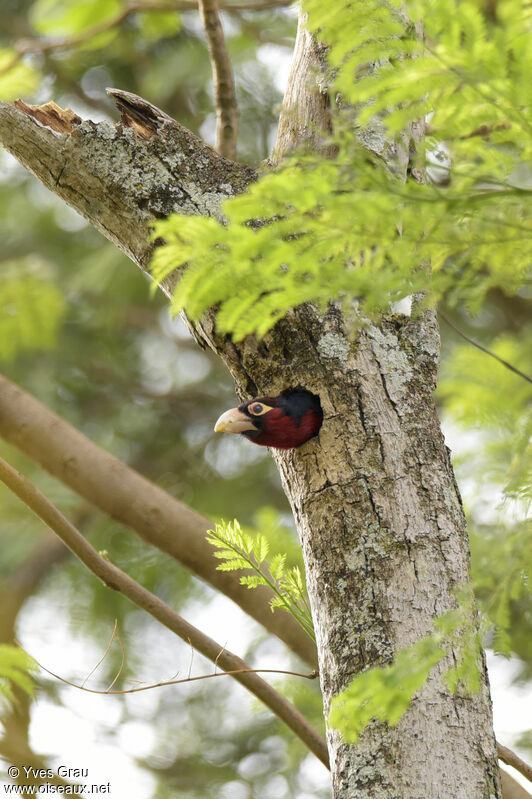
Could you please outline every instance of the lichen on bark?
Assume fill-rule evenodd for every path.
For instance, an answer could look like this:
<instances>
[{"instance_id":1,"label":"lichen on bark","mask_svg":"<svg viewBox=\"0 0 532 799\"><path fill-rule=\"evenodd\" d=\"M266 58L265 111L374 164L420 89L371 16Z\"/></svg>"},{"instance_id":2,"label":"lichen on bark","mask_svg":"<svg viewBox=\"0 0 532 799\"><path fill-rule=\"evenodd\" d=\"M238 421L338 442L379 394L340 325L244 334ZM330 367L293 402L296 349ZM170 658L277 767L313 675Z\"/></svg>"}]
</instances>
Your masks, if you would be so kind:
<instances>
[{"instance_id":1,"label":"lichen on bark","mask_svg":"<svg viewBox=\"0 0 532 799\"><path fill-rule=\"evenodd\" d=\"M386 317L380 324L360 329L355 340L336 306L321 314L309 304L290 311L260 343L250 336L237 344L216 331L214 309L192 328L198 341L216 351L231 371L240 397L274 393L298 384L319 395L325 416L320 435L297 450L273 453L294 514L303 550L318 645L321 683L325 708L361 669L389 662L397 652L431 631L436 617L455 606L455 589L469 580L469 555L465 519L433 400L440 351L435 311ZM7 148L146 271L152 246L147 237L147 224L153 218L176 211L217 216L222 198L243 191L256 174L248 167L225 160L147 101L112 89L122 113L122 123L111 128L108 123L74 122L70 133L59 133L6 104L0 107L0 134ZM469 699L454 694L441 682L445 661L436 668L397 727L371 724L356 745L345 744L336 730L328 731L335 799L378 797L382 799L497 799L500 795L487 677L482 663L482 691ZM328 103L315 77L322 51L304 29L300 27L285 110L281 120L277 157L304 139L307 146L320 147L329 128ZM394 155L406 169L403 146ZM170 294L172 280L162 288Z\"/></svg>"}]
</instances>

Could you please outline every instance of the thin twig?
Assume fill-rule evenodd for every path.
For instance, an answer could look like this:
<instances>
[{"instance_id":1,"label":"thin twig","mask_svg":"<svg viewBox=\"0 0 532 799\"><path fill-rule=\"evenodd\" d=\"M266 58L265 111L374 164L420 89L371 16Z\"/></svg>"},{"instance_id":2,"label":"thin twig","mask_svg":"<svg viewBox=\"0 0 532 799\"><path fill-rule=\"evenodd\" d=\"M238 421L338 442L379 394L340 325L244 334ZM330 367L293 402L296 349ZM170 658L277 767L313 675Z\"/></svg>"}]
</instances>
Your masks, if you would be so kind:
<instances>
[{"instance_id":1,"label":"thin twig","mask_svg":"<svg viewBox=\"0 0 532 799\"><path fill-rule=\"evenodd\" d=\"M238 113L233 74L220 17L217 0L198 0L199 8L202 16L213 74L213 83L217 122L216 150L225 157L235 161L238 132Z\"/></svg>"},{"instance_id":2,"label":"thin twig","mask_svg":"<svg viewBox=\"0 0 532 799\"><path fill-rule=\"evenodd\" d=\"M225 648L227 644L227 641L225 645L224 643L224 647L223 650L221 650L214 663L215 669L215 673L217 673L218 665L218 661L223 651L225 651Z\"/></svg>"},{"instance_id":3,"label":"thin twig","mask_svg":"<svg viewBox=\"0 0 532 799\"><path fill-rule=\"evenodd\" d=\"M508 765L513 767L532 783L532 766L523 761L517 754L505 746L497 742L497 748L498 758Z\"/></svg>"},{"instance_id":4,"label":"thin twig","mask_svg":"<svg viewBox=\"0 0 532 799\"><path fill-rule=\"evenodd\" d=\"M117 633L118 619L115 618L114 626L111 637L105 650L103 654L99 660L89 673L85 678L82 684L83 688L92 675L98 668L105 659L110 650Z\"/></svg>"},{"instance_id":5,"label":"thin twig","mask_svg":"<svg viewBox=\"0 0 532 799\"><path fill-rule=\"evenodd\" d=\"M109 686L107 690L110 691L118 680L123 670L125 663L125 648L123 643L120 637L117 632L115 632L115 636L121 648L121 653L122 657L120 666L114 678ZM116 630L117 620L115 620L115 630Z\"/></svg>"},{"instance_id":6,"label":"thin twig","mask_svg":"<svg viewBox=\"0 0 532 799\"><path fill-rule=\"evenodd\" d=\"M190 679L193 664L194 656L194 648L189 638L189 642L191 649L191 655L189 667L188 676ZM215 667L216 665L216 660L215 662Z\"/></svg>"},{"instance_id":7,"label":"thin twig","mask_svg":"<svg viewBox=\"0 0 532 799\"><path fill-rule=\"evenodd\" d=\"M31 655L30 655L40 669L64 684L82 691L102 695L122 695L140 692L163 687L188 683L214 678L244 674L253 674L266 673L295 676L311 680L317 678L317 672L303 673L288 670L268 669L252 669L250 668L219 672L215 672L203 675L178 679L173 679L152 684L141 685L133 688L117 690L111 690L111 686L105 690L89 688L85 686L85 681L79 685L55 673L43 665Z\"/></svg>"},{"instance_id":8,"label":"thin twig","mask_svg":"<svg viewBox=\"0 0 532 799\"><path fill-rule=\"evenodd\" d=\"M495 359L508 369L515 373L532 384L532 377L523 372L475 340L470 337L459 328L440 310L437 311L440 318L460 336L477 348Z\"/></svg>"},{"instance_id":9,"label":"thin twig","mask_svg":"<svg viewBox=\"0 0 532 799\"><path fill-rule=\"evenodd\" d=\"M285 723L328 768L329 762L326 742L308 721L296 708L259 676L255 674L241 658L226 650L170 608L166 604L97 552L63 514L25 477L0 458L0 479L46 524L50 527L81 562L108 587L118 591L139 607L143 609L184 640L191 642L195 649L213 662L218 661L225 672L235 671L233 676Z\"/></svg>"}]
</instances>

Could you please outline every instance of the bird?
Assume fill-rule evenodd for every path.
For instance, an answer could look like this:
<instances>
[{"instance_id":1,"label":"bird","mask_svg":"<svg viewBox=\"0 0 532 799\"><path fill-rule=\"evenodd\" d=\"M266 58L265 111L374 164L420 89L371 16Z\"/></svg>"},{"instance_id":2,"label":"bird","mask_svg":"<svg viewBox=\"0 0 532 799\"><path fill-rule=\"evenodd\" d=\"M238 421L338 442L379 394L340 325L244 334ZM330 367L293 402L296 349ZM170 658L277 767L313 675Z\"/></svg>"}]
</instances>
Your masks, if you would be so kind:
<instances>
[{"instance_id":1,"label":"bird","mask_svg":"<svg viewBox=\"0 0 532 799\"><path fill-rule=\"evenodd\" d=\"M319 433L324 418L319 397L303 388L299 387L285 390L277 397L264 396L256 397L224 412L215 423L214 431L242 435L254 444L281 449L295 449Z\"/></svg>"}]
</instances>

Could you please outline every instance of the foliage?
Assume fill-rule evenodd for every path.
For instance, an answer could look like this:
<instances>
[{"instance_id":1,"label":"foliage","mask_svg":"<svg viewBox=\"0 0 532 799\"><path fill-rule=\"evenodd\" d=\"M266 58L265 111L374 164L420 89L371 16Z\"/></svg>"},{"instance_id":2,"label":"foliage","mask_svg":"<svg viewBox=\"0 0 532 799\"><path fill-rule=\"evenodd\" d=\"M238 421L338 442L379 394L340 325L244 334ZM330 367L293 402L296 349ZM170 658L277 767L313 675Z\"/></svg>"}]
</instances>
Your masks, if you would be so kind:
<instances>
[{"instance_id":1,"label":"foliage","mask_svg":"<svg viewBox=\"0 0 532 799\"><path fill-rule=\"evenodd\" d=\"M216 569L223 571L238 571L242 570L254 572L240 577L240 583L251 589L261 586L268 586L275 593L270 602L272 610L280 608L290 613L309 635L315 640L311 615L303 579L299 566L286 567L286 554L278 553L268 559L270 546L266 536L260 534L253 536L243 531L238 521L234 519L232 523L222 522L216 525L216 529L208 531L207 541L217 549L213 556L223 561Z\"/></svg>"},{"instance_id":2,"label":"foliage","mask_svg":"<svg viewBox=\"0 0 532 799\"><path fill-rule=\"evenodd\" d=\"M532 386L522 379L470 346L459 345L454 348L452 359L445 362L438 392L445 405L445 412L462 433L467 433L457 466L459 477L463 467L466 471L469 490L470 537L472 554L472 576L481 607L494 633L492 645L495 651L508 656L515 650L527 660L531 649L522 643L531 637L532 599L530 588L532 577L532 527L528 514L532 497L532 414ZM507 334L491 340L490 348L501 357L526 370L530 348L526 327L520 340ZM488 501L492 506L494 497L499 497L499 510L487 519L485 507Z\"/></svg>"},{"instance_id":3,"label":"foliage","mask_svg":"<svg viewBox=\"0 0 532 799\"><path fill-rule=\"evenodd\" d=\"M526 157L529 152L530 110L532 95L529 78L532 56L530 49L530 4L521 0L504 0L495 6L491 20L486 13L484 4L478 0L409 0L405 3L394 0L364 2L360 0L345 0L336 4L332 13L318 0L305 0L305 7L309 14L309 27L330 44L329 61L334 70L334 86L350 104L364 104L357 114L359 125L374 123L376 117L384 121L389 131L398 133L408 123L431 113L431 126L443 140L453 140L453 162L469 174L474 157L478 157L478 142L472 142L468 135L482 126L501 134L491 139L492 143L515 146ZM488 164L485 176L493 178L493 171L497 164L497 154L487 153L481 157L482 169ZM378 69L368 69L378 56ZM506 175L503 156L499 164Z\"/></svg>"},{"instance_id":4,"label":"foliage","mask_svg":"<svg viewBox=\"0 0 532 799\"><path fill-rule=\"evenodd\" d=\"M28 275L62 294L65 310L47 349L22 346L1 364L6 374L116 455L201 512L232 518L236 506L245 531L252 527L267 537L271 551L287 552L287 568L299 563L298 543L290 527L279 533L279 515L290 513L275 470L264 452L230 436L214 438L211 424L234 397L231 381L209 353L199 353L181 324L168 322L161 297L149 300L144 279L116 250L4 155L0 171L2 302L8 274ZM213 114L209 60L196 11L172 16L156 9L135 14L81 46L33 53L14 63L19 37L39 44L64 37L88 36L125 6L104 0L60 2L22 0L3 6L0 36L0 98L43 102L51 98L91 119L115 113L104 86L119 86L144 96L212 143ZM304 754L276 721L251 712L237 689L203 688L122 705L119 725L108 725L117 709L110 697L102 714L91 704L89 736L114 747L117 763L127 757L138 795L163 797L185 792L188 799L239 795L328 796L331 790L305 775ZM507 634L506 644L532 668L532 619L529 580L530 532L515 524L509 513L525 482L514 482L514 432L526 429L521 420L528 395L517 377L508 383L504 370L481 354L466 360L466 348L449 346L449 333L442 329L444 387L438 398L445 419L460 425L454 459L472 525L472 568L482 606ZM318 237L321 208L308 197L305 174L321 187L318 199L346 217L333 219L337 236L346 233L367 248L356 263L369 266L348 289L370 298L374 286L382 296L401 296L404 274L387 275L397 245L410 260L409 246L383 224L403 210L399 194L383 201L383 189L429 197L429 189L391 183L378 155L371 165L336 121L340 168L334 171L311 158L295 158L289 171L268 178L271 201L256 200L258 218L279 199L284 226L263 234L264 247L276 246L302 205ZM85 675L118 616L132 678L151 679L189 669L189 653L179 662L181 647L74 563L66 558L34 590L34 600L23 603L17 622L30 651L58 652L62 670ZM269 48L277 64L292 48L296 17L280 9L226 15L228 43L236 73L241 126L238 159L256 163L266 158L274 136L281 96L271 62L261 56ZM109 519L87 509L27 459L10 449L4 454L77 522L96 547L109 550L111 559L184 613L199 606L218 623L217 601L183 570ZM435 277L449 282L433 286L459 305L459 325L468 326L461 297L473 303L490 277L508 293L489 292L472 334L527 371L530 348L523 326L531 311L524 290L514 296L520 254L515 241L497 276L463 261L447 259ZM431 166L436 148L451 156L451 186L430 189L436 197L421 213L439 213L459 245L469 230L480 237L488 209L467 215L469 189L463 194L469 149L478 158L515 159L512 183L526 189L530 178L519 160L525 150L501 138L515 135L516 126L466 140L444 134L451 120L432 118L425 161ZM7 574L24 568L43 539L43 526L2 491L2 588L10 586ZM478 51L496 35L508 40L520 23L512 3L488 4L507 20L503 27L488 20ZM298 706L307 717L321 715L317 681L290 681ZM43 687L70 730L80 713L69 712L70 694ZM500 63L506 44L482 67L499 73L480 88L492 94L504 86ZM48 724L48 700L24 714L22 739L29 723ZM133 759L123 737L141 722L143 733ZM517 487L496 518L490 510L505 485ZM271 657L268 640L246 639L249 653ZM519 203L502 193L495 198L497 219ZM345 3L327 4L327 26L349 11ZM273 274L310 296L311 282L285 278L284 267ZM242 269L237 290L255 280L257 260L251 260L252 274ZM469 93L458 137L473 130L468 117L472 89ZM459 91L447 92L446 102L462 103L466 72ZM394 46L381 27L376 46ZM24 258L36 254L40 265L27 271ZM345 27L348 48L358 34L351 24ZM352 3L357 18L368 24L362 4ZM341 64L336 63L328 80L342 79ZM446 85L457 87L453 71L445 75ZM333 180L343 194L326 194ZM415 67L396 59L394 69ZM408 77L398 72L397 91ZM375 121L375 142L384 140ZM61 753L55 740L46 750ZM457 223L446 217L449 203ZM523 105L530 87L521 86ZM472 3L460 3L460 17ZM443 35L458 36L457 25ZM409 47L405 32L399 46ZM312 255L311 239L303 257ZM502 115L486 103L486 112ZM503 649L499 633L493 645ZM362 199L352 199L361 186ZM342 288L332 279L330 290Z\"/></svg>"},{"instance_id":5,"label":"foliage","mask_svg":"<svg viewBox=\"0 0 532 799\"><path fill-rule=\"evenodd\" d=\"M472 573L475 589L483 610L494 629L493 648L496 652L509 656L514 648L521 648L518 643L520 629L528 627L528 638L530 642L530 621L532 606L530 587L532 583L532 523L530 519L512 524L504 522L483 527L472 526L470 537L472 556ZM518 652L523 656L530 655L530 643L527 652ZM513 608L517 609L518 621L514 617Z\"/></svg>"},{"instance_id":6,"label":"foliage","mask_svg":"<svg viewBox=\"0 0 532 799\"><path fill-rule=\"evenodd\" d=\"M16 700L14 689L16 687L20 689L28 695L33 696L35 687L33 682L32 675L38 671L37 663L23 650L18 647L6 644L0 644L0 697L10 705L14 704Z\"/></svg>"},{"instance_id":7,"label":"foliage","mask_svg":"<svg viewBox=\"0 0 532 799\"><path fill-rule=\"evenodd\" d=\"M525 381L500 365L496 364L483 353L469 345L460 345L455 348L452 362L445 365L437 394L445 401L446 410L462 430L478 431L479 435L475 436L469 455L470 463L475 459L478 465L482 464L482 482L502 483L504 495L509 499L522 500L525 505L532 500L532 384ZM490 345L492 351L513 364L526 370L529 364L531 330L525 328L519 341L508 335L501 336L493 340Z\"/></svg>"},{"instance_id":8,"label":"foliage","mask_svg":"<svg viewBox=\"0 0 532 799\"><path fill-rule=\"evenodd\" d=\"M13 275L4 277L0 297L0 360L9 361L24 349L47 350L54 346L59 328L65 314L65 305L63 295L54 284L30 275Z\"/></svg>"},{"instance_id":9,"label":"foliage","mask_svg":"<svg viewBox=\"0 0 532 799\"><path fill-rule=\"evenodd\" d=\"M421 689L433 668L452 651L454 666L447 668L442 677L450 690L476 694L480 687L478 664L481 644L479 630L472 612L471 600L464 596L458 609L446 613L435 622L436 631L397 653L393 663L385 666L375 666L362 672L333 700L329 717L330 724L339 729L348 742L355 743L364 729L374 720L395 726L407 710L417 691Z\"/></svg>"},{"instance_id":10,"label":"foliage","mask_svg":"<svg viewBox=\"0 0 532 799\"><path fill-rule=\"evenodd\" d=\"M154 255L153 275L158 280L185 263L189 266L178 284L172 307L197 319L209 307L217 305L217 328L238 340L253 332L262 337L291 307L310 300L323 308L332 298L341 299L348 310L355 301L365 319L387 310L391 302L413 293L427 291L427 301L435 302L445 295L451 303L465 303L477 310L488 289L503 285L506 292L516 292L526 278L532 254L532 229L527 222L531 177L523 169L532 151L529 77L532 58L532 30L525 0L497 3L497 21L487 22L475 0L411 0L405 3L360 0L335 4L333 10L318 0L306 0L310 26L329 46L328 57L332 66L331 87L351 103L349 110L336 114L337 157L328 161L314 154L291 159L275 173L266 175L244 194L223 203L224 222L176 215L155 224L154 236L166 240ZM444 187L411 179L402 184L406 153L400 131L430 113L431 137L407 167L417 178L430 163L437 147L446 146L450 159ZM368 69L378 51L378 66ZM371 157L360 141L375 151ZM431 264L430 277L421 265ZM424 18L424 37L419 33Z\"/></svg>"}]
</instances>

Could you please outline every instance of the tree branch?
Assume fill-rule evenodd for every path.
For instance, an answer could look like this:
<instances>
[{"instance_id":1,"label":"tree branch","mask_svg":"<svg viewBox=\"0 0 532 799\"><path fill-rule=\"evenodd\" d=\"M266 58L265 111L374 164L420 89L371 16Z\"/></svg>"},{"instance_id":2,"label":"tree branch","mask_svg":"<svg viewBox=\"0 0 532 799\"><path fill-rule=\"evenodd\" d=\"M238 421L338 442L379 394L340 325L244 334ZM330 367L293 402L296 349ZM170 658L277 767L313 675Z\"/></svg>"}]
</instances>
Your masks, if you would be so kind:
<instances>
[{"instance_id":1,"label":"tree branch","mask_svg":"<svg viewBox=\"0 0 532 799\"><path fill-rule=\"evenodd\" d=\"M54 678L63 683L78 690L99 695L116 696L142 692L159 688L190 683L215 678L245 673L262 674L266 673L289 676L296 676L305 679L313 680L317 677L317 673L313 672L309 674L287 670L275 669L255 669L249 668L232 671L217 671L207 674L169 680L151 684L143 684L127 689L112 689L112 686L105 689L88 688L85 684L87 677L81 685L70 681L50 670L37 661L33 656L27 653L34 660L38 667ZM120 672L114 679L112 685L118 679ZM107 651L102 658L102 660L107 656Z\"/></svg>"},{"instance_id":2,"label":"tree branch","mask_svg":"<svg viewBox=\"0 0 532 799\"><path fill-rule=\"evenodd\" d=\"M508 748L497 742L497 751L499 759L508 765L513 767L518 771L532 783L532 766L523 761L517 754Z\"/></svg>"},{"instance_id":3,"label":"tree branch","mask_svg":"<svg viewBox=\"0 0 532 799\"><path fill-rule=\"evenodd\" d=\"M38 462L48 471L85 499L134 531L150 544L169 554L216 589L232 599L246 612L283 641L312 667L316 667L316 650L313 642L287 613L272 613L268 603L273 594L267 590L251 592L241 585L236 574L217 571L211 548L204 538L212 523L107 453L24 391L0 375L0 436Z\"/></svg>"},{"instance_id":4,"label":"tree branch","mask_svg":"<svg viewBox=\"0 0 532 799\"><path fill-rule=\"evenodd\" d=\"M438 310L438 314L443 321L452 329L465 340L467 341L480 350L496 360L508 369L532 384L532 378L507 361L503 359L495 353L466 334L459 328L440 310Z\"/></svg>"},{"instance_id":5,"label":"tree branch","mask_svg":"<svg viewBox=\"0 0 532 799\"><path fill-rule=\"evenodd\" d=\"M531 799L531 794L521 786L521 784L516 781L514 777L509 774L504 768L499 768L500 773L503 797L503 799Z\"/></svg>"},{"instance_id":6,"label":"tree branch","mask_svg":"<svg viewBox=\"0 0 532 799\"><path fill-rule=\"evenodd\" d=\"M221 155L234 160L236 156L236 152L238 133L238 114L233 73L219 13L217 0L198 0L207 41L213 76L213 83L217 122L217 150Z\"/></svg>"},{"instance_id":7,"label":"tree branch","mask_svg":"<svg viewBox=\"0 0 532 799\"><path fill-rule=\"evenodd\" d=\"M277 162L297 146L298 149L305 147L312 151L317 151L326 156L333 156L338 148L328 141L332 130L329 94L326 87L320 85L320 77L326 81L323 67L325 48L316 41L305 27L306 16L300 12L289 83L284 98L279 123L273 161Z\"/></svg>"},{"instance_id":8,"label":"tree branch","mask_svg":"<svg viewBox=\"0 0 532 799\"><path fill-rule=\"evenodd\" d=\"M232 676L261 701L291 729L328 768L328 756L326 743L303 715L267 683L249 668L245 662L189 623L158 598L97 552L74 526L21 474L0 458L0 478L64 543L79 560L109 588L119 591L133 603L144 610L206 657L226 671L235 672Z\"/></svg>"},{"instance_id":9,"label":"tree branch","mask_svg":"<svg viewBox=\"0 0 532 799\"><path fill-rule=\"evenodd\" d=\"M227 197L241 192L256 176L250 167L227 160L159 109L136 95L114 89L108 90L118 104L122 116L120 125L83 121L71 111L62 111L57 105L29 106L20 102L13 104L0 103L0 142L51 190L62 198L147 272L153 246L149 239L149 221L174 213L220 216L220 204ZM161 287L169 295L171 287L167 284Z\"/></svg>"},{"instance_id":10,"label":"tree branch","mask_svg":"<svg viewBox=\"0 0 532 799\"><path fill-rule=\"evenodd\" d=\"M53 535L46 535L45 540L39 544L26 560L8 577L0 582L0 642L11 643L15 634L15 625L18 613L26 600L33 592L52 566L63 559L68 554L63 545Z\"/></svg>"}]
</instances>

